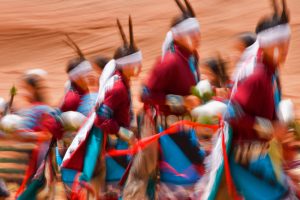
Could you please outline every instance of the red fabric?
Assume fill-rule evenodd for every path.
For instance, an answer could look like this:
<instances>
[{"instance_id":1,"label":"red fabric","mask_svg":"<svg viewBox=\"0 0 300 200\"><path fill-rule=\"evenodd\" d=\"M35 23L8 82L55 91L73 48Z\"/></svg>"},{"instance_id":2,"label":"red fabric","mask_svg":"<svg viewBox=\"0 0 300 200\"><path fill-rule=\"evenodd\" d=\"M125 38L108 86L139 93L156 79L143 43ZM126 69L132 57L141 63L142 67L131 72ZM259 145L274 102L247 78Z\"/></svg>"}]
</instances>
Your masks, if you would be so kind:
<instances>
[{"instance_id":1,"label":"red fabric","mask_svg":"<svg viewBox=\"0 0 300 200\"><path fill-rule=\"evenodd\" d=\"M118 80L117 80L114 85L112 89L106 92L103 104L104 105L108 107L112 110L113 114L112 118L109 119L103 116L98 115L102 113L98 113L97 118L95 121L95 125L99 127L103 130L104 133L109 134L117 134L119 130L120 127L124 127L129 128L130 124L130 110L131 98L129 95L129 89L128 82L125 77L118 70L115 74L122 78Z\"/></svg>"},{"instance_id":2,"label":"red fabric","mask_svg":"<svg viewBox=\"0 0 300 200\"><path fill-rule=\"evenodd\" d=\"M132 155L137 153L145 148L152 143L156 141L161 137L165 135L177 133L178 132L178 128L183 126L196 127L203 127L213 129L215 132L219 127L219 125L211 125L201 124L183 120L184 121L179 121L175 123L167 129L164 131L142 139L140 140L134 145L129 149L119 150L114 149L109 151L107 154L110 156L117 156Z\"/></svg>"},{"instance_id":3,"label":"red fabric","mask_svg":"<svg viewBox=\"0 0 300 200\"><path fill-rule=\"evenodd\" d=\"M64 132L64 130L62 124L57 121L54 116L52 116L49 114L43 114L40 124L41 124L42 130L46 130L52 134L55 139L61 139Z\"/></svg>"},{"instance_id":4,"label":"red fabric","mask_svg":"<svg viewBox=\"0 0 300 200\"><path fill-rule=\"evenodd\" d=\"M85 140L79 144L79 146L75 149L73 153L71 153L71 157L63 162L62 165L63 168L73 169L78 171L82 171L84 159L85 154L86 150L87 140L89 139L87 139ZM81 126L80 128L84 125L90 116L90 114L85 120ZM90 137L88 136L90 132L88 132L87 138Z\"/></svg>"},{"instance_id":5,"label":"red fabric","mask_svg":"<svg viewBox=\"0 0 300 200\"><path fill-rule=\"evenodd\" d=\"M71 111L76 111L79 106L81 100L80 99L80 95L76 92L72 90L69 90L66 94L62 103L61 108L60 108L62 112Z\"/></svg>"},{"instance_id":6,"label":"red fabric","mask_svg":"<svg viewBox=\"0 0 300 200\"><path fill-rule=\"evenodd\" d=\"M276 119L276 114L275 110L273 89L272 80L272 76L274 73L274 67L270 66L265 62L261 62L257 64L257 65L253 74L244 81L240 83L237 90L232 99L233 103L238 103L241 107L245 114L241 117L236 117L230 120L230 125L232 126L234 135L233 141L254 140L260 140L264 141L264 139L260 138L256 132L253 128L255 121L255 117L262 117L272 121Z\"/></svg>"},{"instance_id":7,"label":"red fabric","mask_svg":"<svg viewBox=\"0 0 300 200\"><path fill-rule=\"evenodd\" d=\"M91 185L84 181L79 181L80 173L77 173L75 180L72 186L71 199L72 200L86 200L87 194L88 193L84 191L83 188L85 188L95 197L96 197L96 193L94 189ZM97 197L96 199L98 199Z\"/></svg>"},{"instance_id":8,"label":"red fabric","mask_svg":"<svg viewBox=\"0 0 300 200\"><path fill-rule=\"evenodd\" d=\"M23 192L31 177L33 176L37 169L38 168L37 163L38 154L40 150L40 146L42 142L43 141L38 141L37 143L37 147L32 151L31 158L29 162L28 166L26 170L24 178L21 185L17 191L15 196L16 198L17 199L19 195Z\"/></svg>"},{"instance_id":9,"label":"red fabric","mask_svg":"<svg viewBox=\"0 0 300 200\"><path fill-rule=\"evenodd\" d=\"M113 115L111 119L106 118L102 116L97 111L97 116L94 123L97 127L101 128L104 134L117 134L120 126L129 128L130 124L130 99L128 89L128 82L125 77L118 71L114 74L119 75L120 79L116 81L112 89L106 92L103 104L109 107L113 111ZM78 171L82 171L84 158L86 150L87 140L84 140L79 146L72 154L70 159L63 162L63 167L76 170Z\"/></svg>"},{"instance_id":10,"label":"red fabric","mask_svg":"<svg viewBox=\"0 0 300 200\"><path fill-rule=\"evenodd\" d=\"M153 68L146 85L150 92L148 95L142 95L142 101L147 104L152 104L159 105L159 110L165 113L170 113L169 107L165 105L166 101L166 95L171 94L177 95L186 96L191 94L191 88L196 85L195 79L188 62L189 57L193 55L197 58L198 56L194 53L190 52L176 44L174 46L176 52L168 52L162 61L159 57Z\"/></svg>"},{"instance_id":11,"label":"red fabric","mask_svg":"<svg viewBox=\"0 0 300 200\"><path fill-rule=\"evenodd\" d=\"M62 112L71 111L77 111L77 109L79 106L81 101L81 97L89 92L85 90L84 90L80 87L75 84L75 83L71 81L71 89L69 89L67 93L66 93L64 98L61 104L60 108Z\"/></svg>"},{"instance_id":12,"label":"red fabric","mask_svg":"<svg viewBox=\"0 0 300 200\"><path fill-rule=\"evenodd\" d=\"M79 146L72 154L70 159L64 161L62 167L79 171L82 171L83 167L84 157L85 157L86 147L87 141L83 141Z\"/></svg>"},{"instance_id":13,"label":"red fabric","mask_svg":"<svg viewBox=\"0 0 300 200\"><path fill-rule=\"evenodd\" d=\"M238 198L235 198L236 193L231 174L230 170L228 157L227 154L225 140L224 132L223 127L224 129L224 124L225 123L221 122L221 127L222 133L221 131L222 141L222 150L224 162L224 166L225 174L227 185L229 195L235 199L235 200Z\"/></svg>"}]
</instances>

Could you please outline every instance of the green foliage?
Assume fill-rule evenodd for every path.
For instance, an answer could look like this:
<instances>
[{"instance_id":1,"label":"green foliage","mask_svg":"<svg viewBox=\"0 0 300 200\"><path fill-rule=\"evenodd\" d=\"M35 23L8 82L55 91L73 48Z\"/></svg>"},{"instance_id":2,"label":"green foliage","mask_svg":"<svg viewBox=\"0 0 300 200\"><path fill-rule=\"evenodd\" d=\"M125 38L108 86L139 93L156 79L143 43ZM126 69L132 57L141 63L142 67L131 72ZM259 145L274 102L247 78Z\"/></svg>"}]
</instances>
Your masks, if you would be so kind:
<instances>
[{"instance_id":1,"label":"green foliage","mask_svg":"<svg viewBox=\"0 0 300 200\"><path fill-rule=\"evenodd\" d=\"M293 122L290 127L294 130L294 133L297 140L300 140L300 124L297 122Z\"/></svg>"},{"instance_id":2,"label":"green foliage","mask_svg":"<svg viewBox=\"0 0 300 200\"><path fill-rule=\"evenodd\" d=\"M218 117L214 116L202 116L198 118L197 121L198 123L210 125L218 124L219 120L218 121Z\"/></svg>"},{"instance_id":3,"label":"green foliage","mask_svg":"<svg viewBox=\"0 0 300 200\"><path fill-rule=\"evenodd\" d=\"M198 97L200 100L201 98L201 97L200 93L195 86L191 88L191 94Z\"/></svg>"},{"instance_id":4,"label":"green foliage","mask_svg":"<svg viewBox=\"0 0 300 200\"><path fill-rule=\"evenodd\" d=\"M212 94L214 93L205 92L207 93L202 94L202 96L201 100L205 103L211 100L214 95Z\"/></svg>"},{"instance_id":5,"label":"green foliage","mask_svg":"<svg viewBox=\"0 0 300 200\"><path fill-rule=\"evenodd\" d=\"M203 94L199 93L201 92L195 87L192 87L191 90L191 94L198 97L200 99L201 99L202 102L205 103L211 100L214 95L215 94L211 92L207 92Z\"/></svg>"},{"instance_id":6,"label":"green foliage","mask_svg":"<svg viewBox=\"0 0 300 200\"><path fill-rule=\"evenodd\" d=\"M10 90L10 94L11 96L15 96L17 93L17 88L13 85L11 89Z\"/></svg>"}]
</instances>

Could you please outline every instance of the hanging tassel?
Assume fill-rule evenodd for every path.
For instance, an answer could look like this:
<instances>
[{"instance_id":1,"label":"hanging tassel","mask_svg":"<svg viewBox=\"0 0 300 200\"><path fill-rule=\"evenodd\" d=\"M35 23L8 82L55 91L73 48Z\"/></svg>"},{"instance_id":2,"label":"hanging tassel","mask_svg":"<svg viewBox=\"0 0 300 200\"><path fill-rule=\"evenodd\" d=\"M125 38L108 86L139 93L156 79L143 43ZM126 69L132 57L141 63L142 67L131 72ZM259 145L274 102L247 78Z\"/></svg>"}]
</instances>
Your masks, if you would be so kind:
<instances>
[{"instance_id":1,"label":"hanging tassel","mask_svg":"<svg viewBox=\"0 0 300 200\"><path fill-rule=\"evenodd\" d=\"M242 199L238 194L234 185L230 171L229 161L226 150L225 138L224 129L224 121L221 120L221 124L220 125L221 129L222 141L222 147L224 162L225 174L227 185L229 195L235 200L242 200Z\"/></svg>"}]
</instances>

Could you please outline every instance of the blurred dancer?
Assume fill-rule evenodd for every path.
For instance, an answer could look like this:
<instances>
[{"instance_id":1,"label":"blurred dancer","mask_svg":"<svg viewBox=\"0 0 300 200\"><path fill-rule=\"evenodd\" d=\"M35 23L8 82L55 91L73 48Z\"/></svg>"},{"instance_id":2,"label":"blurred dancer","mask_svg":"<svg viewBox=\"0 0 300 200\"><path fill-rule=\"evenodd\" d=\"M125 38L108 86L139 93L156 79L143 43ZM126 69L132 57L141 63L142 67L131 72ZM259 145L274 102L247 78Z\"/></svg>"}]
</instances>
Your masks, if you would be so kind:
<instances>
[{"instance_id":1,"label":"blurred dancer","mask_svg":"<svg viewBox=\"0 0 300 200\"><path fill-rule=\"evenodd\" d=\"M83 53L76 43L67 35L67 43L78 55L78 57L70 60L67 66L67 71L69 78L69 88L68 88L61 106L61 111L63 112L61 116L61 122L59 122L64 128L63 136L57 141L56 156L56 164L60 167L63 158L67 150L75 136L78 128L80 127L86 117L92 112L97 100L97 92L99 88L98 80L99 78L99 73L101 73L103 68L107 61L104 57L97 57L96 64L91 62L86 59ZM60 172L65 188L67 198L70 199L72 187L77 171L62 168Z\"/></svg>"},{"instance_id":2,"label":"blurred dancer","mask_svg":"<svg viewBox=\"0 0 300 200\"><path fill-rule=\"evenodd\" d=\"M131 18L129 18L129 23L130 41L128 42L124 33L121 25L118 20L118 26L122 36L124 44L115 51L114 58L105 67L100 78L100 89L98 95L96 107L96 113L92 113L87 121L83 126L84 128L88 123L95 124L84 130L80 130L71 145L65 156L62 164L63 168L73 169L81 172L80 174L79 181L92 182L93 187L97 195L102 192L98 190L105 190L103 180L103 175L100 171L104 169L104 158L106 162L106 175L104 176L106 183L110 183L113 189L101 194L103 199L118 199L120 190L113 182L120 181L128 162L128 157L115 158L109 157L105 158L105 147L116 148L127 148L129 143L133 142L135 137L133 132L130 129L130 123L132 119L133 113L131 106L131 99L129 82L131 77L138 76L141 70L141 65L142 57L141 52L136 46L134 42L133 32ZM115 141L111 141L111 137L106 137L110 134L122 139ZM84 141L81 140L84 135Z\"/></svg>"},{"instance_id":3,"label":"blurred dancer","mask_svg":"<svg viewBox=\"0 0 300 200\"><path fill-rule=\"evenodd\" d=\"M66 90L65 95L61 104L61 109L63 112L70 111L76 111L80 105L82 97L92 92L97 92L98 88L98 81L94 78L100 76L104 67L108 63L107 58L98 56L93 62L95 64L92 64L84 58L75 58L69 61L66 71L68 73L69 79L66 84ZM90 83L88 88L87 83L91 81L96 81L96 83Z\"/></svg>"},{"instance_id":4,"label":"blurred dancer","mask_svg":"<svg viewBox=\"0 0 300 200\"><path fill-rule=\"evenodd\" d=\"M231 79L236 84L235 87L237 87L237 84L245 79L252 74L256 65L258 51L259 47L259 43L256 37L256 34L249 32L245 33L243 33L238 36L238 40L235 46L235 47L240 53L241 54L239 59L236 65L236 68Z\"/></svg>"},{"instance_id":5,"label":"blurred dancer","mask_svg":"<svg viewBox=\"0 0 300 200\"><path fill-rule=\"evenodd\" d=\"M93 58L92 61L95 64L93 65L96 72L100 75L101 75L103 70L105 66L110 60L110 58L102 56L97 56Z\"/></svg>"},{"instance_id":6,"label":"blurred dancer","mask_svg":"<svg viewBox=\"0 0 300 200\"><path fill-rule=\"evenodd\" d=\"M291 31L288 23L289 19L284 0L283 1L282 12L280 15L276 9L274 16L263 18L256 27L256 31L259 43L259 47L257 59L257 63L252 74L239 85L232 98L230 115L228 121L233 131L231 145L229 151L229 164L230 168L226 167L226 157L225 159L224 176L219 176L218 170L213 170L218 173L214 176L212 172L209 180L203 184L210 186L205 188L205 192L199 195L204 199L229 199L233 198L254 199L296 199L289 187L288 181L282 169L282 164L276 155L279 154L277 146L272 139L274 138L280 141L286 134L286 127L278 122L276 112L281 96L281 91L278 74L278 69L284 62L287 55L289 44ZM211 169L215 169L214 165L221 161L213 156ZM213 184L216 176L221 183L217 190L218 184Z\"/></svg>"},{"instance_id":7,"label":"blurred dancer","mask_svg":"<svg viewBox=\"0 0 300 200\"><path fill-rule=\"evenodd\" d=\"M0 180L0 199L9 197L10 194L6 186L5 182L1 177ZM0 119L4 116L7 105L6 101L1 97L0 98Z\"/></svg>"},{"instance_id":8,"label":"blurred dancer","mask_svg":"<svg viewBox=\"0 0 300 200\"><path fill-rule=\"evenodd\" d=\"M67 96L68 100L64 102L74 103L74 100L77 100L76 104L73 108L74 110L64 110L61 116L62 120L62 125L65 127L63 137L57 141L56 160L59 167L65 154L65 153L70 145L75 136L78 129L82 125L78 123L83 123L85 118L89 116L89 115L93 110L96 104L97 97L98 83L98 74L94 70L90 70L82 75L82 84L84 84L87 89L85 93L80 95L74 91L70 91ZM64 184L66 191L67 198L70 199L71 197L71 190L77 171L65 169L61 169L62 180ZM92 67L92 65L89 61L85 60L79 66L83 64L90 65L88 66ZM76 98L72 98L71 94L72 95L77 95Z\"/></svg>"},{"instance_id":9,"label":"blurred dancer","mask_svg":"<svg viewBox=\"0 0 300 200\"><path fill-rule=\"evenodd\" d=\"M160 112L167 113L178 113L179 115L183 114L187 107L192 107L199 104L198 99L194 96L191 95L191 87L196 85L199 80L198 63L198 58L197 49L200 44L200 26L198 21L195 17L195 13L189 5L186 9L178 0L177 2L181 10L182 14L174 18L172 22L171 29L168 33L165 41L163 45L163 53L162 57L158 59L154 66L146 84L143 90L142 101L147 104L154 105L159 105ZM179 104L178 108L169 104L175 98Z\"/></svg>"},{"instance_id":10,"label":"blurred dancer","mask_svg":"<svg viewBox=\"0 0 300 200\"><path fill-rule=\"evenodd\" d=\"M36 69L28 71L22 78L21 83L21 93L27 105L26 107L17 111L16 114L20 116L22 125L20 126L23 131L30 136L32 131L40 133L36 135L37 145L37 149L34 150L31 156L30 163L28 168L22 185L17 193L17 199L51 198L51 195L54 195L53 190L53 171L51 167L50 150L53 144L52 140L44 141L40 141L39 137L49 135L44 126L47 124L47 129L52 130L51 135L52 133L53 138L61 138L62 127L56 123L52 123L48 124L44 120L44 115L51 115L55 122L60 120L58 119L59 111L48 106L46 94L45 77L46 73L44 70ZM43 187L46 190L42 190Z\"/></svg>"},{"instance_id":11,"label":"blurred dancer","mask_svg":"<svg viewBox=\"0 0 300 200\"><path fill-rule=\"evenodd\" d=\"M87 61L86 60L82 52L75 42L68 36L67 37L68 40L65 42L72 48L73 48L78 55L78 57L72 59L68 62L67 66L66 71L68 74L69 79L66 84L66 91L62 103L60 107L62 112L69 111L76 111L80 103L80 98L84 95L88 93L88 89L86 83L84 79L86 74L92 71L93 69L91 64Z\"/></svg>"},{"instance_id":12,"label":"blurred dancer","mask_svg":"<svg viewBox=\"0 0 300 200\"><path fill-rule=\"evenodd\" d=\"M235 45L235 49L238 51L241 56L242 54L246 49L252 45L257 41L256 34L253 32L245 32L241 33L237 36Z\"/></svg>"},{"instance_id":13,"label":"blurred dancer","mask_svg":"<svg viewBox=\"0 0 300 200\"><path fill-rule=\"evenodd\" d=\"M218 58L211 58L206 61L203 65L202 68L204 71L203 76L205 76L209 81L213 88L215 94L217 98L220 98L220 100L228 100L228 99L230 95L230 90L232 87L232 83L229 79L229 77L227 73L226 64L224 60L220 57L216 57Z\"/></svg>"},{"instance_id":14,"label":"blurred dancer","mask_svg":"<svg viewBox=\"0 0 300 200\"><path fill-rule=\"evenodd\" d=\"M10 194L6 185L3 179L0 179L0 199L4 199L10 196Z\"/></svg>"},{"instance_id":15,"label":"blurred dancer","mask_svg":"<svg viewBox=\"0 0 300 200\"><path fill-rule=\"evenodd\" d=\"M145 103L146 113L149 108L155 108L157 123L155 126L159 127L159 131L166 129L175 122L189 116L188 111L200 104L200 100L195 96L191 95L191 90L197 83L200 79L198 68L198 56L197 49L200 44L200 25L190 4L187 0L184 5L178 0L176 2L181 11L180 15L174 18L171 25L171 29L168 33L162 48L162 55L155 64L144 88L143 87L142 100ZM200 145L195 136L195 131L191 129L187 130L180 129L175 135L163 136L160 140L161 153L160 168L160 176L159 199L179 199L188 198L193 184L201 177L202 169L202 162L204 158L204 151L200 149ZM153 190L155 191L154 186L151 194L147 194L151 200L154 198ZM128 199L133 199L136 197L130 195L130 191L126 191L128 194ZM149 180L149 186L153 185L154 180ZM154 172L152 172L152 178L156 180ZM184 175L180 176L176 173L183 173ZM180 191L176 189L180 187Z\"/></svg>"}]
</instances>

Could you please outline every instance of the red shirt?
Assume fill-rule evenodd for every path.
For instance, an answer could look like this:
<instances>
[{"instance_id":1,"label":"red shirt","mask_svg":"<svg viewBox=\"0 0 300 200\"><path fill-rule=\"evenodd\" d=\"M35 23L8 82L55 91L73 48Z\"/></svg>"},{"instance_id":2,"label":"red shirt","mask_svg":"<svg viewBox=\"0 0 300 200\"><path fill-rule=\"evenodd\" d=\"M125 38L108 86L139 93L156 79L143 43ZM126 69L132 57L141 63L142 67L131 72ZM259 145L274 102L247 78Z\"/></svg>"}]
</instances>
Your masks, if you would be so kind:
<instances>
[{"instance_id":1,"label":"red shirt","mask_svg":"<svg viewBox=\"0 0 300 200\"><path fill-rule=\"evenodd\" d=\"M113 134L117 134L120 127L129 128L131 119L131 112L130 107L131 103L131 99L129 91L129 84L127 79L123 75L120 71L116 71L115 74L119 78L115 82L112 89L108 90L105 95L104 100L97 112L97 116L96 125L102 129L104 133Z\"/></svg>"},{"instance_id":2,"label":"red shirt","mask_svg":"<svg viewBox=\"0 0 300 200\"><path fill-rule=\"evenodd\" d=\"M171 112L166 104L166 95L170 94L177 95L186 96L191 94L191 88L197 84L195 78L189 65L189 57L194 56L196 60L195 68L196 67L197 74L199 74L198 70L197 64L198 58L197 54L191 52L175 43L174 46L174 52L168 52L163 59L159 58L154 66L146 84L145 87L147 91L143 91L142 100L145 104L158 105L160 110L165 113ZM199 81L199 75L198 76Z\"/></svg>"},{"instance_id":3,"label":"red shirt","mask_svg":"<svg viewBox=\"0 0 300 200\"><path fill-rule=\"evenodd\" d=\"M260 140L264 141L264 139L260 138L256 131L253 128L255 122L255 118L260 117L265 118L272 121L277 119L274 100L274 94L273 87L272 78L275 72L275 67L265 61L258 61L257 65L253 74L251 75L239 85L237 91L234 95L232 101L234 103L236 103L240 106L244 113L241 117L236 117L230 120L230 123L233 129L234 137L233 137L235 141L250 140Z\"/></svg>"},{"instance_id":4,"label":"red shirt","mask_svg":"<svg viewBox=\"0 0 300 200\"><path fill-rule=\"evenodd\" d=\"M72 89L68 89L70 90L66 93L62 103L61 108L60 108L62 112L71 111L77 111L77 109L79 106L81 101L81 97L87 93L87 91L82 90L82 89L74 84L71 85Z\"/></svg>"}]
</instances>

